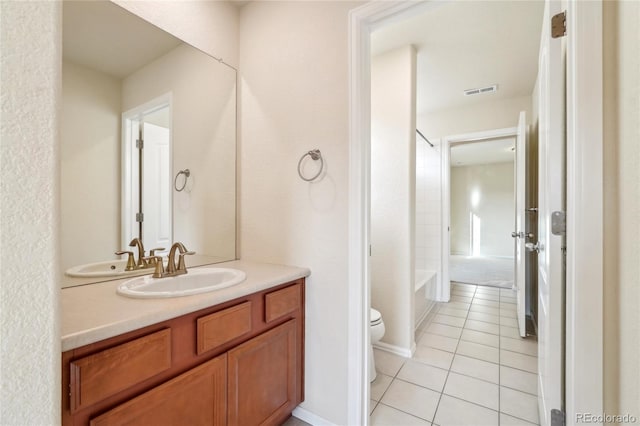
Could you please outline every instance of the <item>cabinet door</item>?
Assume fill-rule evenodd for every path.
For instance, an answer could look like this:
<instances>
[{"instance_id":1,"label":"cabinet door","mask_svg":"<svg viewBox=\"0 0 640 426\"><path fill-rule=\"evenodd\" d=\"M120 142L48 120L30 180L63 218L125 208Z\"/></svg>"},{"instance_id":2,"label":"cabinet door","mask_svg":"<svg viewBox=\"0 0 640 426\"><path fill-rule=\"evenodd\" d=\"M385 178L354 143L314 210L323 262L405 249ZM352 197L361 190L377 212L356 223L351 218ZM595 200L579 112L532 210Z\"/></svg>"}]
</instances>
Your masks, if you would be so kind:
<instances>
[{"instance_id":1,"label":"cabinet door","mask_svg":"<svg viewBox=\"0 0 640 426\"><path fill-rule=\"evenodd\" d=\"M293 319L243 344L228 352L228 425L233 426L278 425L286 418L296 405L297 386L298 380L296 368L297 363L296 320Z\"/></svg>"},{"instance_id":2,"label":"cabinet door","mask_svg":"<svg viewBox=\"0 0 640 426\"><path fill-rule=\"evenodd\" d=\"M226 375L227 363L225 354L194 368L171 380L117 407L90 421L91 426L130 425L149 426L181 426L185 425L194 426L224 426L226 422Z\"/></svg>"}]
</instances>

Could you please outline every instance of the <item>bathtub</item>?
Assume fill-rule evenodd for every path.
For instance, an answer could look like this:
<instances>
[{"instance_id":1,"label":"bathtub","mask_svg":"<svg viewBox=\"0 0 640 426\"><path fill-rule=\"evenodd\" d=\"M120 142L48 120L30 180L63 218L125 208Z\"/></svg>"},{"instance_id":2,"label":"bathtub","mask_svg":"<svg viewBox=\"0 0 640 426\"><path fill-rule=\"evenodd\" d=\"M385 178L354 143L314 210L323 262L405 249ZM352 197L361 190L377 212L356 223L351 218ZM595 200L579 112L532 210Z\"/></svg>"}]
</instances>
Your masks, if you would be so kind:
<instances>
[{"instance_id":1,"label":"bathtub","mask_svg":"<svg viewBox=\"0 0 640 426\"><path fill-rule=\"evenodd\" d=\"M437 282L437 271L431 270L415 269L415 285L414 289L415 293L414 302L415 307L414 330L418 329L435 304L435 298Z\"/></svg>"}]
</instances>

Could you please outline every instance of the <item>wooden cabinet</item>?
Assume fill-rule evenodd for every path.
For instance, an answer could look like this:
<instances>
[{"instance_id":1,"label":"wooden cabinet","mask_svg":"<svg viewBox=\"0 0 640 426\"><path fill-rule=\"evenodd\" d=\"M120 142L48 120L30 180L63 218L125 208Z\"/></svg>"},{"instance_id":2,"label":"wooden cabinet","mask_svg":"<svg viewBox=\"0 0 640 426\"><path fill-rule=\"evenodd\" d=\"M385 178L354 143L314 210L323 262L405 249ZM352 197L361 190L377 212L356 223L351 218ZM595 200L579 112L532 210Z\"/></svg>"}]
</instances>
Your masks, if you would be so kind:
<instances>
[{"instance_id":1,"label":"wooden cabinet","mask_svg":"<svg viewBox=\"0 0 640 426\"><path fill-rule=\"evenodd\" d=\"M62 358L62 425L113 425L208 425L280 425L304 398L304 278L270 289L63 353Z\"/></svg>"}]
</instances>

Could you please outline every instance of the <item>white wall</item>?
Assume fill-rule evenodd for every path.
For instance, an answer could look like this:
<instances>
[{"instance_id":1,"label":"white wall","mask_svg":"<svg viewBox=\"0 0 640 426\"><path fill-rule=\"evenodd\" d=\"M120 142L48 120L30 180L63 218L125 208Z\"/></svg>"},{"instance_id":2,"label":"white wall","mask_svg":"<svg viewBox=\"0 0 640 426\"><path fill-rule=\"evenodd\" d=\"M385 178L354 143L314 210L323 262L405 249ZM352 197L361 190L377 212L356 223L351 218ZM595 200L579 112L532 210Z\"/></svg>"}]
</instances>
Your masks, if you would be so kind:
<instances>
[{"instance_id":1,"label":"white wall","mask_svg":"<svg viewBox=\"0 0 640 426\"><path fill-rule=\"evenodd\" d=\"M308 280L306 303L306 343L305 400L303 408L335 424L347 424L347 393L348 253L348 90L347 13L358 3L340 2L292 2L250 2L241 9L240 25L241 157L241 257L245 259L308 266L312 272ZM296 171L298 160L304 153L313 148L321 149L327 171L322 179L314 183L302 182Z\"/></svg>"},{"instance_id":2,"label":"white wall","mask_svg":"<svg viewBox=\"0 0 640 426\"><path fill-rule=\"evenodd\" d=\"M14 2L2 1L0 5L0 51L1 57L0 80L2 102L0 125L0 201L0 408L0 425L51 425L60 423L61 380L59 316L58 303L59 296L58 179L58 114L60 87L61 53L61 2Z\"/></svg>"},{"instance_id":3,"label":"white wall","mask_svg":"<svg viewBox=\"0 0 640 426\"><path fill-rule=\"evenodd\" d=\"M605 412L619 414L627 413L640 418L640 368L638 362L638 351L640 341L640 221L640 143L640 65L640 3L632 1L604 1L604 42L604 205L604 358Z\"/></svg>"},{"instance_id":4,"label":"white wall","mask_svg":"<svg viewBox=\"0 0 640 426\"><path fill-rule=\"evenodd\" d=\"M75 265L116 258L114 252L120 248L120 145L121 81L114 77L65 60L62 71L62 105L60 121L61 202L61 264L63 270Z\"/></svg>"},{"instance_id":5,"label":"white wall","mask_svg":"<svg viewBox=\"0 0 640 426\"><path fill-rule=\"evenodd\" d=\"M172 96L172 160L171 185L173 189L173 179L180 170L189 169L191 173L186 189L181 192L173 191L173 240L183 242L187 248L201 254L229 259L235 258L235 242L236 234L235 218L236 113L236 74L234 70L213 60L192 47L182 44L170 52L123 79L122 110L127 111L170 92Z\"/></svg>"},{"instance_id":6,"label":"white wall","mask_svg":"<svg viewBox=\"0 0 640 426\"><path fill-rule=\"evenodd\" d=\"M532 101L530 96L521 97L494 101L487 101L465 107L438 111L419 115L417 119L418 129L430 139L436 139L441 137L502 128L516 127L520 111L527 111L527 117L531 117Z\"/></svg>"},{"instance_id":7,"label":"white wall","mask_svg":"<svg viewBox=\"0 0 640 426\"><path fill-rule=\"evenodd\" d=\"M451 221L451 254L470 256L470 238L470 214L474 212L481 220L480 242L480 255L485 256L499 256L514 257L514 243L510 233L515 229L514 184L514 162L451 167L451 209L450 213ZM473 204L475 193L477 193L477 203Z\"/></svg>"},{"instance_id":8,"label":"white wall","mask_svg":"<svg viewBox=\"0 0 640 426\"><path fill-rule=\"evenodd\" d=\"M382 341L410 355L414 342L413 326L414 322L415 242L416 184L416 138L415 125L416 103L416 54L413 46L407 46L373 57L371 63L371 240L372 252L370 260L371 270L371 306L381 312L385 325L385 334Z\"/></svg>"},{"instance_id":9,"label":"white wall","mask_svg":"<svg viewBox=\"0 0 640 426\"><path fill-rule=\"evenodd\" d=\"M133 0L110 0L173 35L215 57L223 59L227 63L235 67L238 65L238 20L239 14L237 6L232 1L191 1Z\"/></svg>"},{"instance_id":10,"label":"white wall","mask_svg":"<svg viewBox=\"0 0 640 426\"><path fill-rule=\"evenodd\" d=\"M441 272L441 216L442 212L441 201L441 174L440 145L432 147L417 136L416 150L416 269L422 269L436 271L438 275L437 279L440 280ZM427 294L434 294L432 290ZM432 144L437 141L431 140Z\"/></svg>"}]
</instances>

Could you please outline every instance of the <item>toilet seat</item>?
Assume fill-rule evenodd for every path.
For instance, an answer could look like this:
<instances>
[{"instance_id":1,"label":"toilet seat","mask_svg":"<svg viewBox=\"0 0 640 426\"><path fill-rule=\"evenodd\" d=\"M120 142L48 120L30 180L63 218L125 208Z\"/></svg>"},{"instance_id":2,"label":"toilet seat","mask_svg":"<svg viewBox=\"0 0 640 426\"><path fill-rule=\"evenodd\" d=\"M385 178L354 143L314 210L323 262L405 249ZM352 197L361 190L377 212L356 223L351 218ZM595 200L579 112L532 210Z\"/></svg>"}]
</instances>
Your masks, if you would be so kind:
<instances>
[{"instance_id":1,"label":"toilet seat","mask_svg":"<svg viewBox=\"0 0 640 426\"><path fill-rule=\"evenodd\" d=\"M381 313L377 310L372 308L370 310L370 325L373 326L378 325L383 322L382 321Z\"/></svg>"}]
</instances>

